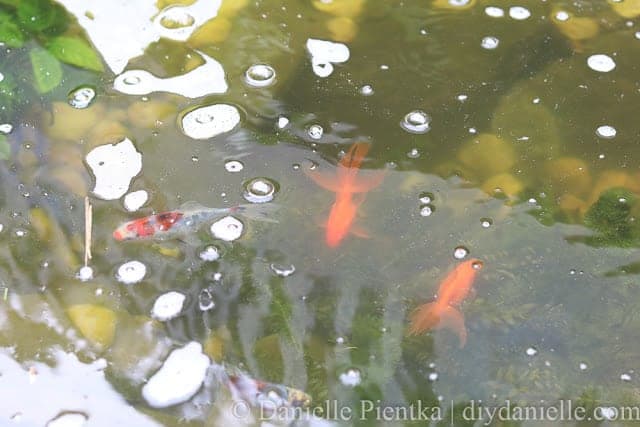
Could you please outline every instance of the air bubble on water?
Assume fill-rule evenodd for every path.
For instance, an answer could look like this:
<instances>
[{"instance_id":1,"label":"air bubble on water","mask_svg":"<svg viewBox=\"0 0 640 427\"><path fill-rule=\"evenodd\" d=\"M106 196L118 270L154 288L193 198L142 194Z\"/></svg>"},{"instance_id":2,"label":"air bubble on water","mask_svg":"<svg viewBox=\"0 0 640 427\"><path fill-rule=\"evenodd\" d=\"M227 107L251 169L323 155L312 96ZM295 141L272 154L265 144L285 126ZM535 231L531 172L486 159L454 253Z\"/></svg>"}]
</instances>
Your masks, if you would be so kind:
<instances>
[{"instance_id":1,"label":"air bubble on water","mask_svg":"<svg viewBox=\"0 0 640 427\"><path fill-rule=\"evenodd\" d=\"M427 204L431 203L434 201L434 197L433 193L427 192L422 192L424 193L420 193L419 198L420 203Z\"/></svg>"},{"instance_id":2,"label":"air bubble on water","mask_svg":"<svg viewBox=\"0 0 640 427\"><path fill-rule=\"evenodd\" d=\"M405 130L410 133L417 134L422 134L428 132L430 129L431 118L424 111L418 110L414 110L405 115L403 119L400 123L400 126Z\"/></svg>"},{"instance_id":3,"label":"air bubble on water","mask_svg":"<svg viewBox=\"0 0 640 427\"><path fill-rule=\"evenodd\" d=\"M191 158L191 161L195 163L197 163L199 160L200 159L196 156L194 154Z\"/></svg>"},{"instance_id":4,"label":"air bubble on water","mask_svg":"<svg viewBox=\"0 0 640 427\"><path fill-rule=\"evenodd\" d=\"M19 229L15 231L16 236L19 237L24 237L26 235L26 231L21 229Z\"/></svg>"},{"instance_id":5,"label":"air bubble on water","mask_svg":"<svg viewBox=\"0 0 640 427\"><path fill-rule=\"evenodd\" d=\"M140 281L145 277L146 273L146 267L141 261L133 260L135 261L130 261L123 264L119 267L116 275L116 279L122 283L128 284L132 284L136 283Z\"/></svg>"},{"instance_id":6,"label":"air bubble on water","mask_svg":"<svg viewBox=\"0 0 640 427\"><path fill-rule=\"evenodd\" d=\"M536 204L537 204L537 200L534 198L529 198L528 201L528 203L533 205Z\"/></svg>"},{"instance_id":7,"label":"air bubble on water","mask_svg":"<svg viewBox=\"0 0 640 427\"><path fill-rule=\"evenodd\" d=\"M81 267L76 275L76 278L83 282L91 280L93 277L93 269L89 266L84 266L82 267Z\"/></svg>"},{"instance_id":8,"label":"air bubble on water","mask_svg":"<svg viewBox=\"0 0 640 427\"><path fill-rule=\"evenodd\" d=\"M407 153L407 157L414 159L418 158L420 157L420 153L418 149L417 148L413 148Z\"/></svg>"},{"instance_id":9,"label":"air bubble on water","mask_svg":"<svg viewBox=\"0 0 640 427\"><path fill-rule=\"evenodd\" d=\"M0 133L5 134L5 135L11 133L13 129L13 125L12 125L8 123L3 123L5 124L0 124Z\"/></svg>"},{"instance_id":10,"label":"air bubble on water","mask_svg":"<svg viewBox=\"0 0 640 427\"><path fill-rule=\"evenodd\" d=\"M625 373L624 373L620 375L620 378L621 380L626 382L631 381L631 376L629 374Z\"/></svg>"},{"instance_id":11,"label":"air bubble on water","mask_svg":"<svg viewBox=\"0 0 640 427\"><path fill-rule=\"evenodd\" d=\"M184 294L174 291L170 291L159 296L155 301L151 311L151 316L155 319L161 321L166 321L177 317L182 311L186 297Z\"/></svg>"},{"instance_id":12,"label":"air bubble on water","mask_svg":"<svg viewBox=\"0 0 640 427\"><path fill-rule=\"evenodd\" d=\"M438 378L439 376L437 372L432 372L428 374L428 380L432 382L435 382Z\"/></svg>"},{"instance_id":13,"label":"air bubble on water","mask_svg":"<svg viewBox=\"0 0 640 427\"><path fill-rule=\"evenodd\" d=\"M201 259L204 261L211 262L215 261L219 259L221 255L219 250L216 246L210 245L206 247L199 253L200 260Z\"/></svg>"},{"instance_id":14,"label":"air bubble on water","mask_svg":"<svg viewBox=\"0 0 640 427\"><path fill-rule=\"evenodd\" d=\"M613 420L618 417L618 412L616 408L615 407L597 406L597 411L602 418L608 420Z\"/></svg>"},{"instance_id":15,"label":"air bubble on water","mask_svg":"<svg viewBox=\"0 0 640 427\"><path fill-rule=\"evenodd\" d=\"M463 259L469 254L469 250L465 247L463 246L459 246L454 249L454 250L453 254L454 258L459 260Z\"/></svg>"},{"instance_id":16,"label":"air bubble on water","mask_svg":"<svg viewBox=\"0 0 640 427\"><path fill-rule=\"evenodd\" d=\"M489 218L481 218L481 220L480 220L482 228L490 228L492 224L492 220Z\"/></svg>"},{"instance_id":17,"label":"air bubble on water","mask_svg":"<svg viewBox=\"0 0 640 427\"><path fill-rule=\"evenodd\" d=\"M185 10L187 8L180 6L173 7L168 7L162 11L158 20L161 26L165 28L165 29L174 30L192 26L196 23L194 17Z\"/></svg>"},{"instance_id":18,"label":"air bubble on water","mask_svg":"<svg viewBox=\"0 0 640 427\"><path fill-rule=\"evenodd\" d=\"M477 129L473 127L469 128L468 132L471 134L475 134L477 133Z\"/></svg>"},{"instance_id":19,"label":"air bubble on water","mask_svg":"<svg viewBox=\"0 0 640 427\"><path fill-rule=\"evenodd\" d=\"M532 101L533 104L539 104L541 100L540 98L534 98Z\"/></svg>"},{"instance_id":20,"label":"air bubble on water","mask_svg":"<svg viewBox=\"0 0 640 427\"><path fill-rule=\"evenodd\" d=\"M356 368L349 368L339 376L340 382L345 386L354 387L360 384L362 380L362 376L360 370Z\"/></svg>"},{"instance_id":21,"label":"air bubble on water","mask_svg":"<svg viewBox=\"0 0 640 427\"><path fill-rule=\"evenodd\" d=\"M317 124L313 124L308 128L307 132L310 138L316 140L318 140L322 138L324 130L323 130L322 126L321 126Z\"/></svg>"},{"instance_id":22,"label":"air bubble on water","mask_svg":"<svg viewBox=\"0 0 640 427\"><path fill-rule=\"evenodd\" d=\"M290 121L287 117L283 116L279 116L278 119L277 123L277 127L280 129L285 129L283 128L287 127L290 122Z\"/></svg>"},{"instance_id":23,"label":"air bubble on water","mask_svg":"<svg viewBox=\"0 0 640 427\"><path fill-rule=\"evenodd\" d=\"M519 6L514 6L509 8L509 15L512 19L519 20L524 20L528 19L531 15L531 12L527 9L523 7Z\"/></svg>"},{"instance_id":24,"label":"air bubble on water","mask_svg":"<svg viewBox=\"0 0 640 427\"><path fill-rule=\"evenodd\" d=\"M198 296L198 303L200 311L207 311L215 308L215 303L212 293L207 289L202 289Z\"/></svg>"},{"instance_id":25,"label":"air bubble on water","mask_svg":"<svg viewBox=\"0 0 640 427\"><path fill-rule=\"evenodd\" d=\"M273 67L269 65L265 64L256 64L249 67L245 73L245 80L248 85L254 87L266 87L271 85L275 82L276 78L276 73Z\"/></svg>"},{"instance_id":26,"label":"air bubble on water","mask_svg":"<svg viewBox=\"0 0 640 427\"><path fill-rule=\"evenodd\" d=\"M126 194L124 198L124 206L127 211L132 212L136 211L142 207L148 200L148 195L147 191L143 190L139 190Z\"/></svg>"},{"instance_id":27,"label":"air bubble on water","mask_svg":"<svg viewBox=\"0 0 640 427\"><path fill-rule=\"evenodd\" d=\"M4 229L4 225L2 224L0 224L0 231L1 233Z\"/></svg>"},{"instance_id":28,"label":"air bubble on water","mask_svg":"<svg viewBox=\"0 0 640 427\"><path fill-rule=\"evenodd\" d=\"M122 79L122 81L125 85L132 86L138 85L144 80L139 75L135 74L129 74Z\"/></svg>"},{"instance_id":29,"label":"air bubble on water","mask_svg":"<svg viewBox=\"0 0 640 427\"><path fill-rule=\"evenodd\" d=\"M461 102L464 102L468 99L468 95L464 94L461 94L457 96L456 99Z\"/></svg>"},{"instance_id":30,"label":"air bubble on water","mask_svg":"<svg viewBox=\"0 0 640 427\"><path fill-rule=\"evenodd\" d=\"M592 55L588 57L587 62L588 66L595 71L602 72L609 72L613 70L616 66L616 65L612 58L607 55L603 54L595 54L597 55Z\"/></svg>"},{"instance_id":31,"label":"air bubble on water","mask_svg":"<svg viewBox=\"0 0 640 427\"><path fill-rule=\"evenodd\" d=\"M184 114L180 122L182 131L185 135L195 139L208 139L226 133L230 132L236 128L241 121L240 112L235 106L227 104L213 104L215 105L204 106L196 108Z\"/></svg>"},{"instance_id":32,"label":"air bubble on water","mask_svg":"<svg viewBox=\"0 0 640 427\"><path fill-rule=\"evenodd\" d=\"M215 237L222 240L227 241L233 241L237 239L242 235L244 226L242 222L235 218L231 216L227 216L212 224L210 228L211 234Z\"/></svg>"},{"instance_id":33,"label":"air bubble on water","mask_svg":"<svg viewBox=\"0 0 640 427\"><path fill-rule=\"evenodd\" d=\"M365 85L360 88L360 93L364 96L368 96L373 95L374 91L373 87L370 85Z\"/></svg>"},{"instance_id":34,"label":"air bubble on water","mask_svg":"<svg viewBox=\"0 0 640 427\"><path fill-rule=\"evenodd\" d=\"M482 39L481 43L481 47L488 50L492 50L497 48L499 44L499 40L497 37L491 36L487 36Z\"/></svg>"},{"instance_id":35,"label":"air bubble on water","mask_svg":"<svg viewBox=\"0 0 640 427\"><path fill-rule=\"evenodd\" d=\"M598 159L605 159L605 154L599 154L598 157Z\"/></svg>"},{"instance_id":36,"label":"air bubble on water","mask_svg":"<svg viewBox=\"0 0 640 427\"><path fill-rule=\"evenodd\" d=\"M419 30L421 31L419 31L421 35L427 35L428 33L427 29L423 28L421 29Z\"/></svg>"},{"instance_id":37,"label":"air bubble on water","mask_svg":"<svg viewBox=\"0 0 640 427\"><path fill-rule=\"evenodd\" d=\"M345 340L343 337L337 337L335 341L338 344L344 344Z\"/></svg>"},{"instance_id":38,"label":"air bubble on water","mask_svg":"<svg viewBox=\"0 0 640 427\"><path fill-rule=\"evenodd\" d=\"M596 135L601 138L606 139L611 139L615 137L617 133L616 129L614 127L607 125L601 125L603 126L599 126L596 130Z\"/></svg>"},{"instance_id":39,"label":"air bubble on water","mask_svg":"<svg viewBox=\"0 0 640 427\"><path fill-rule=\"evenodd\" d=\"M230 161L226 161L224 166L227 171L230 172L237 172L242 171L244 167L243 163L237 160L228 160Z\"/></svg>"},{"instance_id":40,"label":"air bubble on water","mask_svg":"<svg viewBox=\"0 0 640 427\"><path fill-rule=\"evenodd\" d=\"M278 276L283 277L287 277L293 274L296 270L295 266L292 264L285 264L271 263L270 266L270 270L275 274Z\"/></svg>"},{"instance_id":41,"label":"air bubble on water","mask_svg":"<svg viewBox=\"0 0 640 427\"><path fill-rule=\"evenodd\" d=\"M567 21L570 17L569 13L568 13L565 11L558 11L555 15L555 19L561 22Z\"/></svg>"},{"instance_id":42,"label":"air bubble on water","mask_svg":"<svg viewBox=\"0 0 640 427\"><path fill-rule=\"evenodd\" d=\"M585 371L588 367L586 363L582 362L580 363L579 364L579 368L581 371Z\"/></svg>"},{"instance_id":43,"label":"air bubble on water","mask_svg":"<svg viewBox=\"0 0 640 427\"><path fill-rule=\"evenodd\" d=\"M448 0L448 3L452 6L459 7L463 7L469 4L472 0Z\"/></svg>"},{"instance_id":44,"label":"air bubble on water","mask_svg":"<svg viewBox=\"0 0 640 427\"><path fill-rule=\"evenodd\" d=\"M278 187L274 182L267 178L261 177L251 179L244 186L243 198L252 203L265 203L273 200Z\"/></svg>"},{"instance_id":45,"label":"air bubble on water","mask_svg":"<svg viewBox=\"0 0 640 427\"><path fill-rule=\"evenodd\" d=\"M498 18L503 17L505 13L503 9L499 7L491 6L485 8L485 14L491 17Z\"/></svg>"},{"instance_id":46,"label":"air bubble on water","mask_svg":"<svg viewBox=\"0 0 640 427\"><path fill-rule=\"evenodd\" d=\"M427 217L431 216L434 212L435 210L434 206L430 205L431 204L427 204L420 207L420 215L423 217Z\"/></svg>"},{"instance_id":47,"label":"air bubble on water","mask_svg":"<svg viewBox=\"0 0 640 427\"><path fill-rule=\"evenodd\" d=\"M95 89L89 86L81 86L71 91L68 95L67 100L68 104L77 109L83 109L89 107L95 99L96 93Z\"/></svg>"},{"instance_id":48,"label":"air bubble on water","mask_svg":"<svg viewBox=\"0 0 640 427\"><path fill-rule=\"evenodd\" d=\"M640 40L640 31L639 31L634 34L634 35L636 39Z\"/></svg>"},{"instance_id":49,"label":"air bubble on water","mask_svg":"<svg viewBox=\"0 0 640 427\"><path fill-rule=\"evenodd\" d=\"M525 352L527 356L535 356L538 352L538 350L537 349L533 347L528 347Z\"/></svg>"},{"instance_id":50,"label":"air bubble on water","mask_svg":"<svg viewBox=\"0 0 640 427\"><path fill-rule=\"evenodd\" d=\"M4 79L4 74L0 73L0 81L1 83Z\"/></svg>"}]
</instances>

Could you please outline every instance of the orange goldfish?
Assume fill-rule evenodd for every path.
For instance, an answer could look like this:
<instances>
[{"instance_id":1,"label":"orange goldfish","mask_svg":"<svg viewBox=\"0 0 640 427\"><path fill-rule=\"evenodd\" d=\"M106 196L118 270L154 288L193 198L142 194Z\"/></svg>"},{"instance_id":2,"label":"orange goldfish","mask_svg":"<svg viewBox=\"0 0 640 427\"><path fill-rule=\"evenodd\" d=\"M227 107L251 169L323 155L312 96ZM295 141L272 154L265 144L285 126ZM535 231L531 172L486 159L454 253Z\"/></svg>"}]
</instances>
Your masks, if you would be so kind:
<instances>
[{"instance_id":1,"label":"orange goldfish","mask_svg":"<svg viewBox=\"0 0 640 427\"><path fill-rule=\"evenodd\" d=\"M463 315L457 308L472 290L472 284L477 273L482 267L482 262L476 259L471 259L460 264L452 271L446 277L440 285L435 301L421 305L412 313L409 334L419 334L433 328L447 328L456 332L459 336L460 348L464 347L468 333L465 328Z\"/></svg>"},{"instance_id":2,"label":"orange goldfish","mask_svg":"<svg viewBox=\"0 0 640 427\"><path fill-rule=\"evenodd\" d=\"M382 181L385 173L379 173L368 179L364 179L357 176L362 161L369 149L370 145L364 142L353 143L347 153L338 164L336 175L328 175L312 170L305 170L306 174L316 182L319 186L336 193L336 199L331 209L326 225L326 244L331 247L336 247L350 231L361 237L368 237L367 233L353 226L357 210L364 200L364 193L378 186Z\"/></svg>"}]
</instances>

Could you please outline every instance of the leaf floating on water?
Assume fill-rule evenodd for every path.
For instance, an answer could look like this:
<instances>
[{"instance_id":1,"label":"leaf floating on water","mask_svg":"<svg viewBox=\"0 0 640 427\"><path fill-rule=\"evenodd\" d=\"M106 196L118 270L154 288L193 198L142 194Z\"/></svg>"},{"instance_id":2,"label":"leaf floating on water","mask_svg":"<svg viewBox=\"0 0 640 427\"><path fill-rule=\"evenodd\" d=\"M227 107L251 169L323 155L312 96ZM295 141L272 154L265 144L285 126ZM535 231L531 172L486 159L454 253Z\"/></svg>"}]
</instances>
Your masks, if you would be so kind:
<instances>
[{"instance_id":1,"label":"leaf floating on water","mask_svg":"<svg viewBox=\"0 0 640 427\"><path fill-rule=\"evenodd\" d=\"M35 88L41 93L45 93L49 92L58 86L61 82L63 77L61 64L53 55L44 49L40 48L34 48L29 54L31 60L35 84Z\"/></svg>"},{"instance_id":2,"label":"leaf floating on water","mask_svg":"<svg viewBox=\"0 0 640 427\"><path fill-rule=\"evenodd\" d=\"M104 71L104 67L100 58L93 48L85 41L79 38L62 36L53 39L47 46L48 51L62 62L92 71L100 72Z\"/></svg>"}]
</instances>

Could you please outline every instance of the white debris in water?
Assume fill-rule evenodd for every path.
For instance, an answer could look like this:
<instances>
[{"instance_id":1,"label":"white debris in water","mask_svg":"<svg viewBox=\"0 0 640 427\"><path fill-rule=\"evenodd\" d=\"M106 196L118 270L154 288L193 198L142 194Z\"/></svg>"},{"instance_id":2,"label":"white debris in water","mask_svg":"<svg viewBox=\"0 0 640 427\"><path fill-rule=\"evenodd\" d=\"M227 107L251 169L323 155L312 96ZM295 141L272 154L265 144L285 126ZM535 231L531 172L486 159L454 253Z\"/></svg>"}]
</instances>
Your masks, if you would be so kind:
<instances>
[{"instance_id":1,"label":"white debris in water","mask_svg":"<svg viewBox=\"0 0 640 427\"><path fill-rule=\"evenodd\" d=\"M200 388L205 378L210 362L209 358L203 354L201 343L191 342L181 348L172 351L162 366L149 380L142 390L142 394L147 403L153 408L163 408L182 403L190 399Z\"/></svg>"},{"instance_id":2,"label":"white debris in water","mask_svg":"<svg viewBox=\"0 0 640 427\"><path fill-rule=\"evenodd\" d=\"M0 133L4 134L8 134L12 132L13 128L13 127L11 124L7 123L3 124L0 124Z\"/></svg>"},{"instance_id":3,"label":"white debris in water","mask_svg":"<svg viewBox=\"0 0 640 427\"><path fill-rule=\"evenodd\" d=\"M133 284L138 282L142 280L146 274L146 266L139 261L135 260L123 264L119 267L116 276L117 280L123 283L128 284Z\"/></svg>"},{"instance_id":4,"label":"white debris in water","mask_svg":"<svg viewBox=\"0 0 640 427\"><path fill-rule=\"evenodd\" d=\"M528 19L531 15L531 12L527 9L523 7L519 6L513 6L515 7L510 7L509 11L509 15L512 19L519 20L524 20Z\"/></svg>"},{"instance_id":5,"label":"white debris in water","mask_svg":"<svg viewBox=\"0 0 640 427\"><path fill-rule=\"evenodd\" d=\"M503 9L499 7L490 6L485 8L485 14L491 17L498 18L503 17L505 13Z\"/></svg>"},{"instance_id":6,"label":"white debris in water","mask_svg":"<svg viewBox=\"0 0 640 427\"><path fill-rule=\"evenodd\" d=\"M220 257L220 253L218 249L214 246L207 246L204 250L200 252L199 256L202 260L206 261L211 262L218 260Z\"/></svg>"},{"instance_id":7,"label":"white debris in water","mask_svg":"<svg viewBox=\"0 0 640 427\"><path fill-rule=\"evenodd\" d=\"M555 16L556 19L561 22L567 21L570 17L569 13L565 11L558 11Z\"/></svg>"},{"instance_id":8,"label":"white debris in water","mask_svg":"<svg viewBox=\"0 0 640 427\"><path fill-rule=\"evenodd\" d=\"M184 115L181 120L181 127L184 134L194 139L208 139L233 130L239 124L241 119L239 111L235 106L227 104L213 104L215 105L204 106L193 109Z\"/></svg>"},{"instance_id":9,"label":"white debris in water","mask_svg":"<svg viewBox=\"0 0 640 427\"><path fill-rule=\"evenodd\" d=\"M82 427L86 425L87 417L86 415L81 413L75 412L64 412L48 422L45 427Z\"/></svg>"},{"instance_id":10,"label":"white debris in water","mask_svg":"<svg viewBox=\"0 0 640 427\"><path fill-rule=\"evenodd\" d=\"M93 269L89 266L85 266L81 267L76 275L77 278L83 282L91 280L94 276L94 274Z\"/></svg>"},{"instance_id":11,"label":"white debris in water","mask_svg":"<svg viewBox=\"0 0 640 427\"><path fill-rule=\"evenodd\" d=\"M86 155L86 162L91 169L96 181L93 193L98 197L105 200L113 200L118 199L124 195L128 190L132 179L139 174L142 168L142 155L136 149L131 141L127 137L119 143L103 145L95 148Z\"/></svg>"},{"instance_id":12,"label":"white debris in water","mask_svg":"<svg viewBox=\"0 0 640 427\"><path fill-rule=\"evenodd\" d=\"M158 297L154 304L151 312L151 316L156 319L162 321L166 321L178 316L182 310L186 299L185 295L179 292L174 291L170 291Z\"/></svg>"},{"instance_id":13,"label":"white debris in water","mask_svg":"<svg viewBox=\"0 0 640 427\"><path fill-rule=\"evenodd\" d=\"M615 137L617 133L616 129L614 127L607 125L602 125L597 128L596 131L597 136L598 136L604 139L611 139Z\"/></svg>"},{"instance_id":14,"label":"white debris in water","mask_svg":"<svg viewBox=\"0 0 640 427\"><path fill-rule=\"evenodd\" d=\"M128 193L124 198L124 206L127 211L132 212L136 211L142 207L148 200L148 195L147 191L143 190L139 190L134 192Z\"/></svg>"},{"instance_id":15,"label":"white debris in water","mask_svg":"<svg viewBox=\"0 0 640 427\"><path fill-rule=\"evenodd\" d=\"M529 356L534 356L539 352L534 347L530 347L526 349L526 354Z\"/></svg>"},{"instance_id":16,"label":"white debris in water","mask_svg":"<svg viewBox=\"0 0 640 427\"><path fill-rule=\"evenodd\" d=\"M344 63L349 59L350 55L349 49L345 44L310 38L307 40L306 47L311 56L311 61L313 70L316 75L322 78L327 77L334 71L333 63Z\"/></svg>"},{"instance_id":17,"label":"white debris in water","mask_svg":"<svg viewBox=\"0 0 640 427\"><path fill-rule=\"evenodd\" d=\"M612 58L607 55L603 54L595 54L597 55L592 55L587 59L587 63L589 67L595 71L602 72L609 72L613 70L616 66L616 65Z\"/></svg>"},{"instance_id":18,"label":"white debris in water","mask_svg":"<svg viewBox=\"0 0 640 427\"><path fill-rule=\"evenodd\" d=\"M492 50L497 48L499 44L499 39L493 36L487 36L482 39L481 43L481 47L488 50Z\"/></svg>"},{"instance_id":19,"label":"white debris in water","mask_svg":"<svg viewBox=\"0 0 640 427\"><path fill-rule=\"evenodd\" d=\"M238 239L242 234L244 225L237 219L231 216L227 216L212 224L210 230L214 237L226 241L232 241Z\"/></svg>"},{"instance_id":20,"label":"white debris in water","mask_svg":"<svg viewBox=\"0 0 640 427\"><path fill-rule=\"evenodd\" d=\"M244 165L242 162L235 160L230 160L226 162L225 163L225 169L229 172L238 172L244 169Z\"/></svg>"},{"instance_id":21,"label":"white debris in water","mask_svg":"<svg viewBox=\"0 0 640 427\"><path fill-rule=\"evenodd\" d=\"M289 123L290 121L288 118L284 116L279 116L281 117L278 117L277 127L280 129L284 129Z\"/></svg>"},{"instance_id":22,"label":"white debris in water","mask_svg":"<svg viewBox=\"0 0 640 427\"><path fill-rule=\"evenodd\" d=\"M631 381L631 376L629 374L625 373L624 373L620 375L620 379L623 381Z\"/></svg>"},{"instance_id":23,"label":"white debris in water","mask_svg":"<svg viewBox=\"0 0 640 427\"><path fill-rule=\"evenodd\" d=\"M360 384L362 380L360 370L353 368L349 368L345 373L340 374L339 379L342 384L350 387L354 387Z\"/></svg>"},{"instance_id":24,"label":"white debris in water","mask_svg":"<svg viewBox=\"0 0 640 427\"><path fill-rule=\"evenodd\" d=\"M159 78L144 70L128 70L117 76L112 87L119 92L131 95L144 95L156 92L167 92L177 94L189 98L197 98L213 94L221 94L226 92L228 88L223 67L218 61L202 53L198 52L204 60L204 64L192 70L185 74L167 78Z\"/></svg>"}]
</instances>

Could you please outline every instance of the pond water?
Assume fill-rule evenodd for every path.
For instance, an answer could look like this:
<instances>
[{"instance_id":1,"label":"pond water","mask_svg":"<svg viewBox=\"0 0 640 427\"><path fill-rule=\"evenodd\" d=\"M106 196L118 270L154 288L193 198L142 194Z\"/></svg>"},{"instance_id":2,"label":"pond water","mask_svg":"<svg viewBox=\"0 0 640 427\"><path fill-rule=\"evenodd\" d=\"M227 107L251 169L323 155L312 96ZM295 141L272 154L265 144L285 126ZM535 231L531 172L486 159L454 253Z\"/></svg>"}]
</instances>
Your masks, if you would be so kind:
<instances>
[{"instance_id":1,"label":"pond water","mask_svg":"<svg viewBox=\"0 0 640 427\"><path fill-rule=\"evenodd\" d=\"M640 2L633 0L538 1L472 0L219 0L102 2L98 0L0 0L0 388L0 425L40 426L415 425L628 425L640 420L640 281L640 224L640 159L637 114L640 103Z\"/></svg>"}]
</instances>

